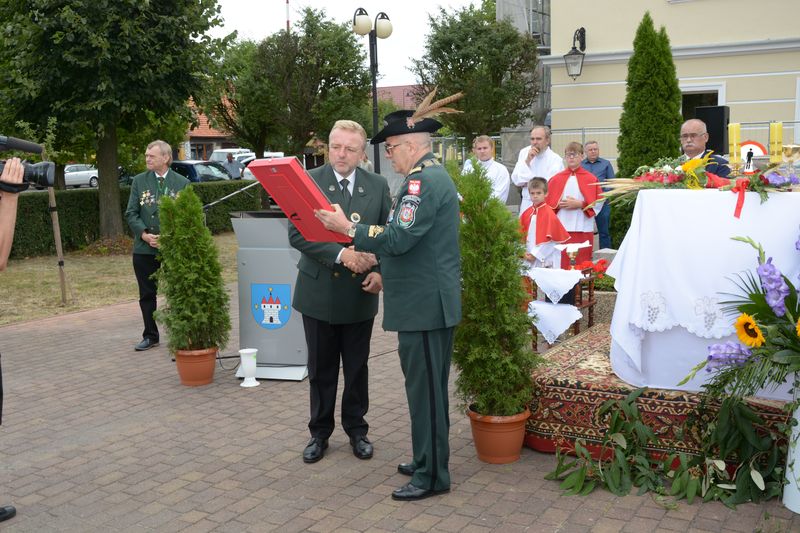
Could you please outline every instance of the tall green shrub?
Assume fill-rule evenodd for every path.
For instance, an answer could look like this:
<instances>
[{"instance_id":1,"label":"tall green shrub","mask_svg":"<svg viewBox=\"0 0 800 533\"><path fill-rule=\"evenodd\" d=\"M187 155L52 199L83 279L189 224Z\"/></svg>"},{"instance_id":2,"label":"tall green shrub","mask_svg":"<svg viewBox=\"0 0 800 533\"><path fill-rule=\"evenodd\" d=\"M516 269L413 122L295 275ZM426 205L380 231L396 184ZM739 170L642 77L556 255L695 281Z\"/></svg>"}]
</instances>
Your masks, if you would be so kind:
<instances>
[{"instance_id":1,"label":"tall green shrub","mask_svg":"<svg viewBox=\"0 0 800 533\"><path fill-rule=\"evenodd\" d=\"M204 225L202 206L199 198L191 186L179 193L175 199L166 196L161 200L159 212L161 228L159 256L161 260L161 267L158 272L159 290L166 298L166 306L156 312L156 318L165 325L169 338L168 346L170 351L202 349L216 347L222 348L227 344L231 327L228 294L225 290L217 251L210 230Z\"/></svg>"},{"instance_id":2,"label":"tall green shrub","mask_svg":"<svg viewBox=\"0 0 800 533\"><path fill-rule=\"evenodd\" d=\"M639 166L653 163L660 158L678 154L680 147L679 136L681 121L681 94L677 79L668 37L664 28L656 32L652 18L647 11L637 30L633 45L633 53L628 63L627 91L619 124L620 130L618 141L618 177L630 178Z\"/></svg>"},{"instance_id":3,"label":"tall green shrub","mask_svg":"<svg viewBox=\"0 0 800 533\"><path fill-rule=\"evenodd\" d=\"M460 230L460 245L462 265L462 321L456 329L453 360L459 371L456 383L458 394L468 406L482 415L507 416L523 412L532 398L532 371L540 359L532 351L530 334L531 322L525 309L526 294L521 283L521 263L524 251L517 218L498 199L490 197L491 187L478 164L470 174L461 175L454 164L448 169L462 197L461 208L463 220Z\"/></svg>"}]
</instances>

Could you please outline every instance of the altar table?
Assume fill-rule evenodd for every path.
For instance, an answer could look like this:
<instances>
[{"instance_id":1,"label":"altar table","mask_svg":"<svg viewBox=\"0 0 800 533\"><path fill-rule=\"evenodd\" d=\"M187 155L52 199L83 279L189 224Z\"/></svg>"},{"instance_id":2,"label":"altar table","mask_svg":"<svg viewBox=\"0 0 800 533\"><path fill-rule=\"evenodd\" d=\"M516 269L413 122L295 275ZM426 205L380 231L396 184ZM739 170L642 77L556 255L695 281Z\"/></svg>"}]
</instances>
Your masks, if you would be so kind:
<instances>
[{"instance_id":1,"label":"altar table","mask_svg":"<svg viewBox=\"0 0 800 533\"><path fill-rule=\"evenodd\" d=\"M733 217L737 197L734 193L715 190L643 190L638 193L630 228L607 272L614 278L618 294L611 325L612 342L610 358L614 373L632 385L669 389L698 390L709 376L704 370L681 388L677 385L695 365L707 357L707 345L737 339L733 325L737 315L725 315L719 304L741 293L734 283L739 275L750 271L757 278L758 252L747 244L732 240L736 236L749 237L762 244L767 257L797 286L800 269L800 252L794 247L800 233L800 193L773 193L763 205L757 193L747 192L740 218ZM787 399L787 384L774 391L761 391L760 396Z\"/></svg>"}]
</instances>

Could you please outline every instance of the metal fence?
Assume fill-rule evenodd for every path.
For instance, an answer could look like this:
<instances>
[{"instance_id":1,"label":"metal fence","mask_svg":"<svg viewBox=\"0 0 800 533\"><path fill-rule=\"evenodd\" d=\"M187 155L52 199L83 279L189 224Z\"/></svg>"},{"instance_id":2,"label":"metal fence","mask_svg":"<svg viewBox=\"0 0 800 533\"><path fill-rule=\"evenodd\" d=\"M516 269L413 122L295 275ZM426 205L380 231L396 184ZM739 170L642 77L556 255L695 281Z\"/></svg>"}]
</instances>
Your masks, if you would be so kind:
<instances>
[{"instance_id":1,"label":"metal fence","mask_svg":"<svg viewBox=\"0 0 800 533\"><path fill-rule=\"evenodd\" d=\"M584 144L589 141L598 141L602 157L609 160L616 166L617 152L618 127L600 128L554 129L551 132L551 148L558 154L563 154L566 146L569 142L576 141ZM769 121L741 123L741 141L755 141L769 149L770 137ZM512 130L503 133L507 146L518 144L514 153L502 153L502 161L513 166L520 148L527 145L529 130ZM783 144L800 144L800 121L785 121L783 125Z\"/></svg>"}]
</instances>

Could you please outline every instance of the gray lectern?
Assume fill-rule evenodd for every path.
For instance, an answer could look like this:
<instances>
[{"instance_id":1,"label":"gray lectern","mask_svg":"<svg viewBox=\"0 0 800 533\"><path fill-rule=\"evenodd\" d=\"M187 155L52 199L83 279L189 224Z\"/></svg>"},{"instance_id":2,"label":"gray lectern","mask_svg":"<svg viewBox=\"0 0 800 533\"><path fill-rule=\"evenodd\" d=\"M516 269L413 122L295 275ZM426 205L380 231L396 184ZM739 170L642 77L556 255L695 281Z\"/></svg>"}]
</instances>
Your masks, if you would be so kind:
<instances>
[{"instance_id":1,"label":"gray lectern","mask_svg":"<svg viewBox=\"0 0 800 533\"><path fill-rule=\"evenodd\" d=\"M239 246L237 255L238 275L240 348L257 348L257 378L301 381L307 377L307 351L301 315L292 308L291 303L300 253L290 246L288 239L288 223L284 214L279 211L234 212L232 222ZM236 377L243 377L240 367Z\"/></svg>"}]
</instances>

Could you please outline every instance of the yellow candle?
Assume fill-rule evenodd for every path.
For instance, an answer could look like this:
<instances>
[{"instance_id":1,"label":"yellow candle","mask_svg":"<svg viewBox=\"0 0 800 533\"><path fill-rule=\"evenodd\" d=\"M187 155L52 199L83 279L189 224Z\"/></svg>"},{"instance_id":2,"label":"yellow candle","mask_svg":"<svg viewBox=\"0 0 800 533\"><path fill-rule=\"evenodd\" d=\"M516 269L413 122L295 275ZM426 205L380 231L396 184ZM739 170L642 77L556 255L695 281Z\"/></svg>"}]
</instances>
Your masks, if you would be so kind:
<instances>
[{"instance_id":1,"label":"yellow candle","mask_svg":"<svg viewBox=\"0 0 800 533\"><path fill-rule=\"evenodd\" d=\"M770 163L780 163L782 160L782 136L783 130L781 122L771 122L770 125L770 140L769 138Z\"/></svg>"},{"instance_id":2,"label":"yellow candle","mask_svg":"<svg viewBox=\"0 0 800 533\"><path fill-rule=\"evenodd\" d=\"M741 127L740 123L731 123L728 125L729 145L729 149L730 163L740 163L741 161L740 147L741 131Z\"/></svg>"}]
</instances>

